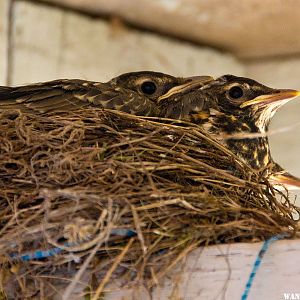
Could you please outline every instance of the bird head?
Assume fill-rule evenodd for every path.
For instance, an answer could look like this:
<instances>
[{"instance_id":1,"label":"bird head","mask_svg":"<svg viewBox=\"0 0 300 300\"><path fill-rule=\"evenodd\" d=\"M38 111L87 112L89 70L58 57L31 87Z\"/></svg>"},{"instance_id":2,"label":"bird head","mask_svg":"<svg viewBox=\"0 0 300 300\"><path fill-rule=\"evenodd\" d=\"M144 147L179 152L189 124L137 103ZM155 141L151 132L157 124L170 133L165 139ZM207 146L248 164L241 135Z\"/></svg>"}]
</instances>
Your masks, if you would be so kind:
<instances>
[{"instance_id":1,"label":"bird head","mask_svg":"<svg viewBox=\"0 0 300 300\"><path fill-rule=\"evenodd\" d=\"M172 88L180 84L179 79L170 75L156 72L144 71L139 72L132 72L123 74L111 80L110 84L114 86L117 90L129 92L135 94L135 96L145 97L153 101L153 102L157 102L158 98L163 95L167 92Z\"/></svg>"},{"instance_id":2,"label":"bird head","mask_svg":"<svg viewBox=\"0 0 300 300\"><path fill-rule=\"evenodd\" d=\"M300 95L299 91L288 89L274 89L266 86L251 79L242 77L238 77L231 75L225 75L210 82L200 88L201 93L201 97L205 98L207 103L209 103L208 112L208 116L202 123L205 129L219 136L226 145L230 149L252 167L255 169L260 169L266 167L273 162L269 149L268 138L265 133L268 129L269 124L272 117L278 108L290 100Z\"/></svg>"},{"instance_id":3,"label":"bird head","mask_svg":"<svg viewBox=\"0 0 300 300\"><path fill-rule=\"evenodd\" d=\"M200 89L208 99L212 99L211 102L216 104L217 109L222 113L227 116L233 121L242 122L246 125L250 126L251 131L265 132L268 128L271 119L278 108L292 99L300 95L300 91L289 89L274 89L266 86L252 79L230 75L226 75L216 79Z\"/></svg>"},{"instance_id":4,"label":"bird head","mask_svg":"<svg viewBox=\"0 0 300 300\"><path fill-rule=\"evenodd\" d=\"M215 79L210 76L200 76L181 78L183 77L176 77L166 74L157 72L145 71L140 72L133 72L123 74L111 80L109 83L113 88L131 102L131 107L141 105L142 105L149 111L145 112L137 107L137 108L133 113L145 115L170 117L176 119L180 119L182 115L186 115L191 106L185 98L191 98L188 96L196 92L197 96L192 98L197 99L201 98L199 93L199 89L209 82ZM133 105L132 101L136 101L136 105ZM197 106L196 101L192 106ZM153 107L157 111L153 112Z\"/></svg>"}]
</instances>

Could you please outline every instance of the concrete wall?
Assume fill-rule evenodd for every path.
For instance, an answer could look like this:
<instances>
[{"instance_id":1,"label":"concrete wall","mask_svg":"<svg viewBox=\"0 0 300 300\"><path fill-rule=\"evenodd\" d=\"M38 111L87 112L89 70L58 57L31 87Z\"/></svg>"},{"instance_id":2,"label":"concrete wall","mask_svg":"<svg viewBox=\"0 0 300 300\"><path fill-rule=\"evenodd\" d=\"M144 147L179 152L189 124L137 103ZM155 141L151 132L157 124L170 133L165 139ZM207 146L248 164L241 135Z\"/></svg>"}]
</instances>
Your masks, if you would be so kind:
<instances>
[{"instance_id":1,"label":"concrete wall","mask_svg":"<svg viewBox=\"0 0 300 300\"><path fill-rule=\"evenodd\" d=\"M135 70L155 70L185 76L204 74L220 75L226 73L244 74L244 68L237 60L230 55L220 53L212 49L206 48L200 48L190 44L159 36L155 34L140 32L127 28L116 21L109 22L46 6L25 2L16 2L13 9L13 28L12 45L13 45L10 77L13 84L21 84L58 78L72 78L76 77L98 81L107 80L118 74Z\"/></svg>"}]
</instances>

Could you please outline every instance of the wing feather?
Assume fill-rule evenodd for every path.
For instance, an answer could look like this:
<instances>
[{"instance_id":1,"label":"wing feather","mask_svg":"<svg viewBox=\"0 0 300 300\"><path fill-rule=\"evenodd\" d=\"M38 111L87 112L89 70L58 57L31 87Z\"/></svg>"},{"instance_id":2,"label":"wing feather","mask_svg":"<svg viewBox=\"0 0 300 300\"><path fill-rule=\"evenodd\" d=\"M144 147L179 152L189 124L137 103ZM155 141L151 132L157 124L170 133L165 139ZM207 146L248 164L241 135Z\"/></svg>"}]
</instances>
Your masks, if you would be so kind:
<instances>
[{"instance_id":1,"label":"wing feather","mask_svg":"<svg viewBox=\"0 0 300 300\"><path fill-rule=\"evenodd\" d=\"M138 115L155 116L159 115L159 110L156 104L151 100L129 89L123 88L115 85L111 82L105 83L94 82L74 79L75 80L59 80L17 87L0 87L0 110L15 109L19 109L24 112L41 113L75 110L87 106L97 107L110 109L114 109Z\"/></svg>"},{"instance_id":2,"label":"wing feather","mask_svg":"<svg viewBox=\"0 0 300 300\"><path fill-rule=\"evenodd\" d=\"M114 102L120 92L112 90L108 93L104 92L110 88L107 84L96 83L82 80L56 80L48 82L17 87L0 87L0 110L7 109L19 109L23 111L27 111L43 113L59 110L74 110L88 105L93 106L104 107L109 104L110 108L114 108L110 101ZM94 100L98 97L97 101Z\"/></svg>"}]
</instances>

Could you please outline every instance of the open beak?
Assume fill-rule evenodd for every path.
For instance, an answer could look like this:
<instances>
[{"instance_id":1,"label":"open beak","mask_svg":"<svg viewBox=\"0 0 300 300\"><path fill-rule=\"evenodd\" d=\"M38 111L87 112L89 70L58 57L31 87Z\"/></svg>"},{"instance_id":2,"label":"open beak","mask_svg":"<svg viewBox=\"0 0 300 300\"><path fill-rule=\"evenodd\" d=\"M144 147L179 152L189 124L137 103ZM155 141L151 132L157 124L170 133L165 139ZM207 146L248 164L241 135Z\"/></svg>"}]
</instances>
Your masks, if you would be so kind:
<instances>
[{"instance_id":1,"label":"open beak","mask_svg":"<svg viewBox=\"0 0 300 300\"><path fill-rule=\"evenodd\" d=\"M289 89L283 89L281 90L274 90L274 93L267 94L265 95L261 95L251 100L245 102L240 105L241 108L257 104L262 105L266 105L279 101L287 100L288 101L300 95L300 91Z\"/></svg>"},{"instance_id":2,"label":"open beak","mask_svg":"<svg viewBox=\"0 0 300 300\"><path fill-rule=\"evenodd\" d=\"M181 94L186 93L192 90L203 86L210 82L214 81L214 78L210 76L196 76L194 77L189 77L184 79L184 83L180 85L174 87L170 89L167 93L163 95L158 98L158 102L159 102L164 99L166 99L176 94Z\"/></svg>"}]
</instances>

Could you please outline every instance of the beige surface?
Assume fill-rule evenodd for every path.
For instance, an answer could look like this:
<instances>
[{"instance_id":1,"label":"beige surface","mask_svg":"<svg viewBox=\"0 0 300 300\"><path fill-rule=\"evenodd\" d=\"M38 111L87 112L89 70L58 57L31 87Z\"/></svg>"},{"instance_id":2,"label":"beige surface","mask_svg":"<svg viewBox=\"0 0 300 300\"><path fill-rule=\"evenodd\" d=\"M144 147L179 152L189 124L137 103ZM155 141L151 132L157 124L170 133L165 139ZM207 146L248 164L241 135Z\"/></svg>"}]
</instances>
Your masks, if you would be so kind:
<instances>
[{"instance_id":1,"label":"beige surface","mask_svg":"<svg viewBox=\"0 0 300 300\"><path fill-rule=\"evenodd\" d=\"M240 299L245 289L246 284L257 256L262 246L262 243L239 243L235 244L212 246L198 249L192 252L187 259L186 264L181 265L173 273L172 280L165 280L153 293L153 299L146 293L138 295L136 299L151 300L149 299L162 300L204 300L236 300ZM300 246L300 241L296 240L290 241L287 240L283 241L277 241L270 245L266 253L263 258L262 263L254 279L249 295L248 300L284 300L284 293L296 293L300 296L299 282L300 266L299 256ZM132 294L128 291L125 297L123 292L107 293L106 300L113 300L118 299L129 300L133 299Z\"/></svg>"},{"instance_id":2,"label":"beige surface","mask_svg":"<svg viewBox=\"0 0 300 300\"><path fill-rule=\"evenodd\" d=\"M9 0L0 0L0 84L5 84L7 80L7 75L8 61L7 57L8 51L8 36L9 8Z\"/></svg>"},{"instance_id":3,"label":"beige surface","mask_svg":"<svg viewBox=\"0 0 300 300\"><path fill-rule=\"evenodd\" d=\"M284 106L277 112L272 121L270 129L270 141L272 154L275 160L292 173L300 178L300 161L299 157L300 149L300 96ZM252 62L247 65L247 75L273 87L284 88L294 88L300 90L300 57L298 58L282 59Z\"/></svg>"},{"instance_id":4,"label":"beige surface","mask_svg":"<svg viewBox=\"0 0 300 300\"><path fill-rule=\"evenodd\" d=\"M15 2L13 8L14 20L13 27L11 61L12 66L10 72L11 84L21 83L22 84L30 83L34 81L43 81L56 78L59 75L60 67L62 43L62 23L64 14L61 10L48 8L41 8L38 6L23 2Z\"/></svg>"},{"instance_id":5,"label":"beige surface","mask_svg":"<svg viewBox=\"0 0 300 300\"><path fill-rule=\"evenodd\" d=\"M108 79L123 72L138 70L155 70L183 76L206 74L220 75L226 73L232 73L243 74L243 66L230 55L222 54L212 49L198 47L182 42L158 36L158 35L130 30L122 26L70 12L64 12L59 9L46 6L23 2L16 2L14 9L15 19L13 41L13 66L11 75L13 84L21 84L58 78L81 78L99 81Z\"/></svg>"},{"instance_id":6,"label":"beige surface","mask_svg":"<svg viewBox=\"0 0 300 300\"><path fill-rule=\"evenodd\" d=\"M43 0L49 2L68 6L83 10L93 14L116 14L133 23L143 27L157 30L189 40L195 41L201 44L210 44L231 51L240 56L247 57L253 57L273 55L280 55L300 53L300 39L299 35L300 21L300 1L290 0L249 0L245 1L237 0L159 0L152 1L146 0L52 0Z\"/></svg>"}]
</instances>

